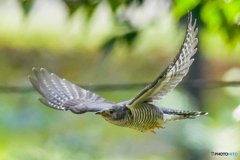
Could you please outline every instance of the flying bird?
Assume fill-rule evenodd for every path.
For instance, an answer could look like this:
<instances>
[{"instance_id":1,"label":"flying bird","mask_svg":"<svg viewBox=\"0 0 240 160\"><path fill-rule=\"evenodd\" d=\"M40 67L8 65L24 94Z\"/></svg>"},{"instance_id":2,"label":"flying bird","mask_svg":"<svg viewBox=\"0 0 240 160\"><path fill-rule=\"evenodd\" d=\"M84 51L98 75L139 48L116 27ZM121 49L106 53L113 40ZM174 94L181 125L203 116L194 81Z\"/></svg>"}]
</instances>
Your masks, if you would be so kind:
<instances>
[{"instance_id":1,"label":"flying bird","mask_svg":"<svg viewBox=\"0 0 240 160\"><path fill-rule=\"evenodd\" d=\"M47 70L42 68L39 72L36 68L33 68L36 78L29 76L30 81L36 90L44 97L39 99L42 103L52 108L65 111L69 110L76 114L82 114L88 112L94 112L98 115L100 115L107 121L115 125L134 129L143 132L150 131L155 133L154 129L159 128L164 128L163 125L170 121L174 121L184 119L193 119L199 116L208 114L207 112L201 111L186 111L167 108L154 105L154 103L157 103L174 88L179 84L182 79L187 73L194 60L192 57L197 51L196 47L198 40L196 37L198 30L196 27L196 19L192 25L192 13L189 11L188 18L188 22L186 34L184 41L178 53L172 62L153 82L148 85L134 98L124 102L116 103L108 101L96 94L80 87L64 79L59 78L58 76L52 73L50 74Z\"/></svg>"}]
</instances>

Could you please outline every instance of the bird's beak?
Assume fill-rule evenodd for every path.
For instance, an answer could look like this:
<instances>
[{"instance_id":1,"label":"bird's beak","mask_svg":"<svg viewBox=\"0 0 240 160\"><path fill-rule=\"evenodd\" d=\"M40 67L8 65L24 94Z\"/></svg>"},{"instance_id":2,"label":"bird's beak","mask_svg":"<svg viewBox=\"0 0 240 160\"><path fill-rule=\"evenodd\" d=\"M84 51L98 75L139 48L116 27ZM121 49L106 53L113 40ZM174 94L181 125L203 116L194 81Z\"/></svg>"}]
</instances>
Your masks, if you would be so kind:
<instances>
[{"instance_id":1,"label":"bird's beak","mask_svg":"<svg viewBox=\"0 0 240 160\"><path fill-rule=\"evenodd\" d=\"M103 111L99 111L94 114L105 116L103 115L107 114Z\"/></svg>"}]
</instances>

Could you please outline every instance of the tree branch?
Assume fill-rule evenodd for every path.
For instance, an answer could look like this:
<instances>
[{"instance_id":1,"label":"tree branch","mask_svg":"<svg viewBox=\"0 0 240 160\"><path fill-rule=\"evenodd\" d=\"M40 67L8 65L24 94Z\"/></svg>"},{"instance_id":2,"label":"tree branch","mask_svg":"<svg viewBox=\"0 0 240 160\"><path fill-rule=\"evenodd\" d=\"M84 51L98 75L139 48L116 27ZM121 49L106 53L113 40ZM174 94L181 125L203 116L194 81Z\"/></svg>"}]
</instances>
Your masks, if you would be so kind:
<instances>
[{"instance_id":1,"label":"tree branch","mask_svg":"<svg viewBox=\"0 0 240 160\"><path fill-rule=\"evenodd\" d=\"M231 82L224 81L204 80L193 80L189 81L184 81L179 84L179 86L182 86L189 85L195 88L211 89L223 87L235 87L240 86L240 81L229 81ZM122 90L127 90L131 89L142 88L148 85L150 83L134 83L130 84L116 84L90 85L78 85L85 89L93 91L103 91ZM16 86L8 86L0 85L0 93L27 93L35 91L33 87L31 86L22 86L24 87Z\"/></svg>"}]
</instances>

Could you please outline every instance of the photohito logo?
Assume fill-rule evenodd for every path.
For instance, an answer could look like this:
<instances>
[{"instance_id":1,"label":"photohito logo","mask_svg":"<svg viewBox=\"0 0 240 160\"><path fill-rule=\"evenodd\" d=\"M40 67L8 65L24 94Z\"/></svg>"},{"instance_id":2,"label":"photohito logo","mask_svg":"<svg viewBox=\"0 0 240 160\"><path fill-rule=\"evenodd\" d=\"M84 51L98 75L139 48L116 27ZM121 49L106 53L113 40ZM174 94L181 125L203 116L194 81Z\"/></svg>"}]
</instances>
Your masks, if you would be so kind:
<instances>
[{"instance_id":1,"label":"photohito logo","mask_svg":"<svg viewBox=\"0 0 240 160\"><path fill-rule=\"evenodd\" d=\"M213 152L213 151L209 154L213 157L214 156L236 156L239 154L236 152Z\"/></svg>"}]
</instances>

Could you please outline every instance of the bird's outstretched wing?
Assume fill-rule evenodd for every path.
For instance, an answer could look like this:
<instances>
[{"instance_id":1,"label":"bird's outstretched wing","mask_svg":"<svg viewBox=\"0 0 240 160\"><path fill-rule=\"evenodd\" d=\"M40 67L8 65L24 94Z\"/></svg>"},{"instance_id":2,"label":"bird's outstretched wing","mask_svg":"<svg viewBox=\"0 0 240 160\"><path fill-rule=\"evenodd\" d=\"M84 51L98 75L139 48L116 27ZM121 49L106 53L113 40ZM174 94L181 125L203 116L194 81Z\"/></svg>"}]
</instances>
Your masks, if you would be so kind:
<instances>
[{"instance_id":1,"label":"bird's outstretched wing","mask_svg":"<svg viewBox=\"0 0 240 160\"><path fill-rule=\"evenodd\" d=\"M96 94L75 85L64 79L59 78L58 76L52 73L50 74L47 70L42 68L39 72L36 68L33 68L34 74L35 72L36 79L30 76L29 77L30 80L35 89L44 97L38 99L44 104L52 108L60 110L71 110L73 113L80 114L87 112L94 112L99 111L106 107L109 107L107 106L115 103L107 101L105 99Z\"/></svg>"},{"instance_id":2,"label":"bird's outstretched wing","mask_svg":"<svg viewBox=\"0 0 240 160\"><path fill-rule=\"evenodd\" d=\"M182 79L187 73L189 69L190 66L194 60L195 59L191 59L194 54L195 54L197 50L196 46L198 42L198 40L196 37L198 31L197 27L195 30L196 23L196 19L193 25L192 24L192 14L190 11L188 14L188 24L185 39L178 53L170 65L151 83L147 86L134 98L128 103L128 107L131 108L138 106L137 104L145 102L152 103L156 103L160 101L163 97L179 84Z\"/></svg>"}]
</instances>

